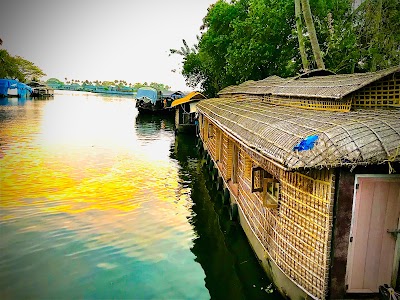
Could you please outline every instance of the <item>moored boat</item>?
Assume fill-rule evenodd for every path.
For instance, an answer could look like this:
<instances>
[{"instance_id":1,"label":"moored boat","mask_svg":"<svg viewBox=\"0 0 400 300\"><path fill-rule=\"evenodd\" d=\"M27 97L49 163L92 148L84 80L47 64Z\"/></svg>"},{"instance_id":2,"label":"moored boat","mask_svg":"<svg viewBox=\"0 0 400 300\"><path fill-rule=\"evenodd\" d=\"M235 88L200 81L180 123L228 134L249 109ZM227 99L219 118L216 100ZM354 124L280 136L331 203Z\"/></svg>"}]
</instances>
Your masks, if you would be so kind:
<instances>
[{"instance_id":1,"label":"moored boat","mask_svg":"<svg viewBox=\"0 0 400 300\"><path fill-rule=\"evenodd\" d=\"M23 83L16 80L10 79L0 79L0 97L12 97L25 98L31 96L32 91L31 87Z\"/></svg>"},{"instance_id":2,"label":"moored boat","mask_svg":"<svg viewBox=\"0 0 400 300\"><path fill-rule=\"evenodd\" d=\"M197 120L197 111L196 104L201 100L207 98L199 92L194 91L183 97L173 101L170 108L175 108L175 132L193 132L196 130Z\"/></svg>"},{"instance_id":3,"label":"moored boat","mask_svg":"<svg viewBox=\"0 0 400 300\"><path fill-rule=\"evenodd\" d=\"M171 104L174 99L177 99L183 96L183 93L179 92L166 92L164 93L161 91L151 87L142 87L138 89L136 96L136 107L140 113L161 113L165 114L168 113L172 113L175 111L171 108Z\"/></svg>"},{"instance_id":4,"label":"moored boat","mask_svg":"<svg viewBox=\"0 0 400 300\"><path fill-rule=\"evenodd\" d=\"M29 85L32 89L32 94L30 94L34 97L39 97L54 96L54 89L45 84L40 82L33 81L29 83Z\"/></svg>"}]
</instances>

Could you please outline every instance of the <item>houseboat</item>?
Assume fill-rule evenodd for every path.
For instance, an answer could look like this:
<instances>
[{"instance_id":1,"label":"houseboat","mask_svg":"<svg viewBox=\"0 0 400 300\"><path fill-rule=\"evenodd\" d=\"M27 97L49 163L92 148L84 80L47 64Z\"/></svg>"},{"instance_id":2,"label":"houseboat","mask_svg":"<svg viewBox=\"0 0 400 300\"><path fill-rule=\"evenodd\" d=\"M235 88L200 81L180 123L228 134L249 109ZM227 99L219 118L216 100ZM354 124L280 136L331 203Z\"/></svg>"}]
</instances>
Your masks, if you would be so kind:
<instances>
[{"instance_id":1,"label":"houseboat","mask_svg":"<svg viewBox=\"0 0 400 300\"><path fill-rule=\"evenodd\" d=\"M0 98L7 98L12 97L23 98L30 97L32 93L32 88L29 86L23 83L16 80L10 79L0 79Z\"/></svg>"},{"instance_id":2,"label":"houseboat","mask_svg":"<svg viewBox=\"0 0 400 300\"><path fill-rule=\"evenodd\" d=\"M28 84L32 89L32 97L49 97L54 96L54 89L42 82L39 82L33 81Z\"/></svg>"},{"instance_id":3,"label":"houseboat","mask_svg":"<svg viewBox=\"0 0 400 300\"><path fill-rule=\"evenodd\" d=\"M196 132L196 126L198 125L196 104L201 100L206 98L204 95L197 91L193 91L184 97L173 101L170 108L175 108L175 132Z\"/></svg>"},{"instance_id":4,"label":"houseboat","mask_svg":"<svg viewBox=\"0 0 400 300\"><path fill-rule=\"evenodd\" d=\"M372 73L337 75L327 72L311 72L291 78L272 76L260 81L250 81L223 89L218 94L218 98L202 100L198 104L201 145L229 201L231 216L236 216L262 266L282 295L292 300L313 299L377 298L380 288L399 290L400 220L400 66Z\"/></svg>"},{"instance_id":5,"label":"houseboat","mask_svg":"<svg viewBox=\"0 0 400 300\"><path fill-rule=\"evenodd\" d=\"M171 104L174 100L182 97L184 93L177 91L179 92L171 92L167 91L163 93L162 91L151 87L142 87L137 90L136 97L136 107L139 111L139 113L161 113L165 114L175 112L171 108Z\"/></svg>"},{"instance_id":6,"label":"houseboat","mask_svg":"<svg viewBox=\"0 0 400 300\"><path fill-rule=\"evenodd\" d=\"M162 91L162 97L168 101L170 102L168 106L170 106L170 105L174 100L179 99L185 96L185 94L181 91Z\"/></svg>"}]
</instances>

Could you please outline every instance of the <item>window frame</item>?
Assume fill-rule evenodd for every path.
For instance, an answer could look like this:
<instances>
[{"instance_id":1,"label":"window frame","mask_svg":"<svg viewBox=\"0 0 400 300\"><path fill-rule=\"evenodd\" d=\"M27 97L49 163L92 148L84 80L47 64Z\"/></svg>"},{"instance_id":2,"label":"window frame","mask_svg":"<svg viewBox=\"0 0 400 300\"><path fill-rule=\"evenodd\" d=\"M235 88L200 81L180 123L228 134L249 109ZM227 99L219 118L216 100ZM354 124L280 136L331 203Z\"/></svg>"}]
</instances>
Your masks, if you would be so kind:
<instances>
[{"instance_id":1,"label":"window frame","mask_svg":"<svg viewBox=\"0 0 400 300\"><path fill-rule=\"evenodd\" d=\"M252 193L257 192L262 192L263 190L263 184L264 174L265 172L263 168L258 166L256 167L252 167L251 176L251 189ZM258 174L258 175L255 174L259 173ZM257 184L257 186L254 185ZM257 179L257 183L256 181Z\"/></svg>"}]
</instances>

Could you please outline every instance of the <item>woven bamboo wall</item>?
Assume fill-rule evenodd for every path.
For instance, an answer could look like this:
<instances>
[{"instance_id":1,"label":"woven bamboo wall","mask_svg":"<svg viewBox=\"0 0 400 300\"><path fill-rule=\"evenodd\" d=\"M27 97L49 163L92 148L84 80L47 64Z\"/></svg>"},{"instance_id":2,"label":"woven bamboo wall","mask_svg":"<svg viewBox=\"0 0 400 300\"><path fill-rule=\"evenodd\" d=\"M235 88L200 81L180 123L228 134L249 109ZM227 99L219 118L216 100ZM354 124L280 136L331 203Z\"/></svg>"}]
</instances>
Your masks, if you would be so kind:
<instances>
[{"instance_id":1,"label":"woven bamboo wall","mask_svg":"<svg viewBox=\"0 0 400 300\"><path fill-rule=\"evenodd\" d=\"M263 95L247 94L243 93L235 93L233 94L228 93L223 95L223 97L227 98L231 98L235 100L241 101L242 100L250 101L252 100L256 100L258 101L263 99Z\"/></svg>"},{"instance_id":2,"label":"woven bamboo wall","mask_svg":"<svg viewBox=\"0 0 400 300\"><path fill-rule=\"evenodd\" d=\"M208 127L208 131L207 148L208 150L213 159L216 160L216 126L211 123L209 123Z\"/></svg>"},{"instance_id":3,"label":"woven bamboo wall","mask_svg":"<svg viewBox=\"0 0 400 300\"><path fill-rule=\"evenodd\" d=\"M200 120L199 124L200 130L200 134L203 141L206 142L208 137L208 131L207 133L208 125L208 119L206 118L202 115L200 115Z\"/></svg>"},{"instance_id":4,"label":"woven bamboo wall","mask_svg":"<svg viewBox=\"0 0 400 300\"><path fill-rule=\"evenodd\" d=\"M389 107L393 106L400 107L400 73L395 73L384 78L361 89L354 93L353 108L376 108Z\"/></svg>"},{"instance_id":5,"label":"woven bamboo wall","mask_svg":"<svg viewBox=\"0 0 400 300\"><path fill-rule=\"evenodd\" d=\"M263 100L266 103L299 108L317 110L331 111L346 112L350 111L352 102L350 97L343 100L336 100L324 99L326 100L307 98L294 98L271 96L265 96Z\"/></svg>"},{"instance_id":6,"label":"woven bamboo wall","mask_svg":"<svg viewBox=\"0 0 400 300\"><path fill-rule=\"evenodd\" d=\"M308 291L319 298L323 300L327 288L329 269L329 260L333 203L331 196L332 173L322 170L320 171L315 171L315 177L313 178L300 173L283 172L281 180L281 195L279 212L276 231L274 233L274 240L278 246L272 254L272 255L284 271L290 272L290 276Z\"/></svg>"},{"instance_id":7,"label":"woven bamboo wall","mask_svg":"<svg viewBox=\"0 0 400 300\"><path fill-rule=\"evenodd\" d=\"M216 128L216 161L220 162L222 158L223 152L223 134L222 130L217 127Z\"/></svg>"},{"instance_id":8,"label":"woven bamboo wall","mask_svg":"<svg viewBox=\"0 0 400 300\"><path fill-rule=\"evenodd\" d=\"M296 172L287 172L244 148L239 148L238 179L238 203L254 233L258 238L269 255L284 272L313 296L320 299L324 299L326 295L329 270L329 260L333 204L333 176L331 171L325 170L314 170L307 175ZM270 209L264 206L263 193L251 193L251 168L255 166L261 166L280 181L281 189L279 205L278 209ZM223 154L221 159L223 176L226 181L230 178L231 173L233 141L225 134L223 134Z\"/></svg>"},{"instance_id":9,"label":"woven bamboo wall","mask_svg":"<svg viewBox=\"0 0 400 300\"><path fill-rule=\"evenodd\" d=\"M231 178L232 168L232 153L233 143L225 134L223 135L222 136L222 151L221 160L220 160L222 164L222 171L223 177L227 180Z\"/></svg>"},{"instance_id":10,"label":"woven bamboo wall","mask_svg":"<svg viewBox=\"0 0 400 300\"><path fill-rule=\"evenodd\" d=\"M241 149L239 154L238 175L238 203L246 217L251 228L268 252L272 250L270 247L274 242L271 240L273 229L276 225L270 222L275 220L276 216L270 216L277 213L277 210L269 210L264 207L262 199L258 197L258 193L251 193L251 168L253 167L253 163L249 155Z\"/></svg>"}]
</instances>

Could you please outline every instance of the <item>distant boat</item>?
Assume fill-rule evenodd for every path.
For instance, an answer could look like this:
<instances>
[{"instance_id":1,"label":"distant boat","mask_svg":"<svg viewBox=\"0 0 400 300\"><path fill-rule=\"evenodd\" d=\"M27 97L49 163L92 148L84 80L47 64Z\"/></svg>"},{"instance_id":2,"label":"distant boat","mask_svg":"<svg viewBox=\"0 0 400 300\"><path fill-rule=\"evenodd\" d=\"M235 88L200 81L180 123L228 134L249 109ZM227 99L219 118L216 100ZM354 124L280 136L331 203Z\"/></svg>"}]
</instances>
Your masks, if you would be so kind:
<instances>
[{"instance_id":1,"label":"distant boat","mask_svg":"<svg viewBox=\"0 0 400 300\"><path fill-rule=\"evenodd\" d=\"M204 95L197 91L193 91L184 97L173 101L170 108L175 108L175 128L176 132L193 132L196 130L197 112L196 104L201 100L206 98Z\"/></svg>"},{"instance_id":2,"label":"distant boat","mask_svg":"<svg viewBox=\"0 0 400 300\"><path fill-rule=\"evenodd\" d=\"M32 88L29 86L23 83L16 80L10 79L0 79L0 98L9 97L14 97L23 98L30 97L32 92Z\"/></svg>"},{"instance_id":3,"label":"distant boat","mask_svg":"<svg viewBox=\"0 0 400 300\"><path fill-rule=\"evenodd\" d=\"M184 95L181 91L176 92L172 92L168 91L164 92L151 87L142 87L137 90L136 97L136 107L140 113L162 113L166 114L175 111L171 107L171 103L176 99L180 98Z\"/></svg>"},{"instance_id":4,"label":"distant boat","mask_svg":"<svg viewBox=\"0 0 400 300\"><path fill-rule=\"evenodd\" d=\"M32 93L31 96L34 97L41 97L54 96L54 89L45 84L40 82L33 81L28 84L32 89Z\"/></svg>"}]
</instances>

